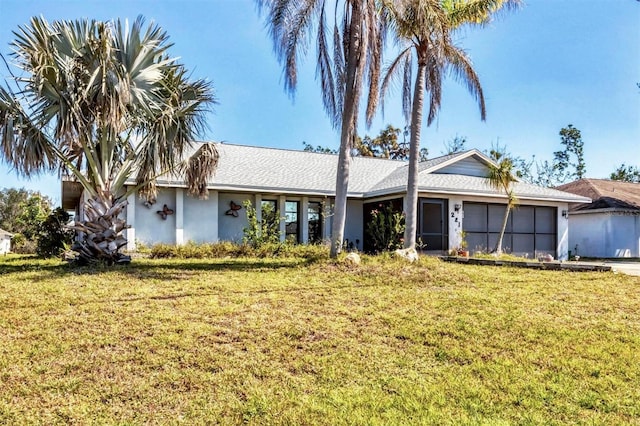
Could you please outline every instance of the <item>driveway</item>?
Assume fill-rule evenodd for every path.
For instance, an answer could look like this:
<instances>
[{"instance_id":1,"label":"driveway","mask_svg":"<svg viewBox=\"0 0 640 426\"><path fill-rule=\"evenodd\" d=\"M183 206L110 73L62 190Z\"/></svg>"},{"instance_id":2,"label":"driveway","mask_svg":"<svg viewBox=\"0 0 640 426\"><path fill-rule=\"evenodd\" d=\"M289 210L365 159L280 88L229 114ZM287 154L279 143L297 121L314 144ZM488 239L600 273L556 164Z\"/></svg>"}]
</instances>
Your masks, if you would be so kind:
<instances>
[{"instance_id":1,"label":"driveway","mask_svg":"<svg viewBox=\"0 0 640 426\"><path fill-rule=\"evenodd\" d=\"M593 261L579 262L581 263L611 266L612 270L617 272L622 273L629 275L640 276L640 262L608 261L605 260L601 261Z\"/></svg>"}]
</instances>

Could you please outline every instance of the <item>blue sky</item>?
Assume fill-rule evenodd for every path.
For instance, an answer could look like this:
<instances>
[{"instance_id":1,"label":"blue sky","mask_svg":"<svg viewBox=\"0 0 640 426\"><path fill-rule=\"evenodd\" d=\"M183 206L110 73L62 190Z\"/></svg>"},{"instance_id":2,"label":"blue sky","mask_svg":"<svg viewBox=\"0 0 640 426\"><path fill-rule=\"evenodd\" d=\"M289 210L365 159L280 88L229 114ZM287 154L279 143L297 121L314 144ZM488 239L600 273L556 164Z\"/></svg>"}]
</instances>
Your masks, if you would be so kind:
<instances>
[{"instance_id":1,"label":"blue sky","mask_svg":"<svg viewBox=\"0 0 640 426\"><path fill-rule=\"evenodd\" d=\"M423 128L422 143L436 157L445 149L443 143L457 135L467 137L467 148L489 149L497 141L515 155L542 160L551 159L553 151L560 149L559 130L570 123L582 131L588 177L605 178L621 163L640 165L640 90L635 84L640 81L640 3L633 0L528 0L524 8L505 16L483 29L466 31L458 36L458 42L471 56L481 80L487 103L487 121L481 123L475 103L462 87L452 81L445 83L441 113L432 126ZM0 51L7 56L13 31L35 15L43 15L47 20L87 18L101 19L126 18L132 20L140 14L164 27L175 45L172 50L195 76L210 79L215 87L219 103L208 118L209 128L203 139L250 145L302 149L302 142L336 148L339 144L339 135L331 127L322 108L319 85L315 79L315 52L312 46L300 72L299 86L294 101L283 91L281 68L274 57L271 42L252 0L98 1L0 0ZM0 187L25 187L42 191L59 202L59 183L56 176L43 176L29 181L19 178L5 164L0 164ZM360 134L376 135L385 125L404 126L398 93L386 103L384 118L380 114L369 131L360 123ZM0 66L0 78L8 76L5 66Z\"/></svg>"}]
</instances>

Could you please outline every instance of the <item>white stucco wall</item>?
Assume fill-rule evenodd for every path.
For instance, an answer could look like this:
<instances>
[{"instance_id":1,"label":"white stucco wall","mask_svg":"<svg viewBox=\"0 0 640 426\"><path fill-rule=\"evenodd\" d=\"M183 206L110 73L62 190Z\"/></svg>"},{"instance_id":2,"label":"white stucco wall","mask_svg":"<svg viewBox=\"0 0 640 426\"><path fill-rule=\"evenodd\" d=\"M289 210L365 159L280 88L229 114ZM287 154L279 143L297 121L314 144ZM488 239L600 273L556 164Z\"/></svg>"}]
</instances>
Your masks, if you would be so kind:
<instances>
[{"instance_id":1,"label":"white stucco wall","mask_svg":"<svg viewBox=\"0 0 640 426\"><path fill-rule=\"evenodd\" d=\"M218 217L219 219L218 194L216 191L210 191L208 200L201 200L196 197L189 196L185 194L183 200L183 234L184 242L192 241L197 243L218 241L219 236ZM228 211L228 201L226 205ZM239 216L236 221L240 219L240 213Z\"/></svg>"},{"instance_id":2,"label":"white stucco wall","mask_svg":"<svg viewBox=\"0 0 640 426\"><path fill-rule=\"evenodd\" d=\"M640 215L620 212L598 212L594 213L572 213L569 218L569 249L573 254L588 257L601 257L605 258L622 257L640 257Z\"/></svg>"},{"instance_id":3,"label":"white stucco wall","mask_svg":"<svg viewBox=\"0 0 640 426\"><path fill-rule=\"evenodd\" d=\"M156 203L149 207L144 206L144 201L136 196L134 209L135 215L135 236L136 240L148 245L160 243L176 244L176 214L168 215L166 220L163 220L157 211L162 210L164 205L175 211L176 207L176 190L173 188L160 188L157 197Z\"/></svg>"},{"instance_id":4,"label":"white stucco wall","mask_svg":"<svg viewBox=\"0 0 640 426\"><path fill-rule=\"evenodd\" d=\"M6 236L2 236L1 238L0 236L0 254L5 254L9 252L10 250L10 237Z\"/></svg>"},{"instance_id":5,"label":"white stucco wall","mask_svg":"<svg viewBox=\"0 0 640 426\"><path fill-rule=\"evenodd\" d=\"M453 196L448 199L448 228L449 232L448 236L449 240L448 249L455 249L460 247L462 238L461 234L462 230L462 225L464 217L464 213L462 208L464 199L460 197L453 197ZM456 211L456 205L460 207Z\"/></svg>"},{"instance_id":6,"label":"white stucco wall","mask_svg":"<svg viewBox=\"0 0 640 426\"><path fill-rule=\"evenodd\" d=\"M241 242L244 234L243 230L247 225L246 209L243 207L237 211L238 215L237 217L224 214L230 209L230 203L232 200L235 204L242 205L246 200L250 200L252 204L255 204L255 198L253 194L241 193L218 193L218 215L219 219L218 226L218 231L219 239L228 241Z\"/></svg>"},{"instance_id":7,"label":"white stucco wall","mask_svg":"<svg viewBox=\"0 0 640 426\"><path fill-rule=\"evenodd\" d=\"M347 200L347 211L344 235L344 239L354 244L355 247L359 250L363 250L363 202L360 200ZM355 243L357 239L359 243Z\"/></svg>"}]
</instances>

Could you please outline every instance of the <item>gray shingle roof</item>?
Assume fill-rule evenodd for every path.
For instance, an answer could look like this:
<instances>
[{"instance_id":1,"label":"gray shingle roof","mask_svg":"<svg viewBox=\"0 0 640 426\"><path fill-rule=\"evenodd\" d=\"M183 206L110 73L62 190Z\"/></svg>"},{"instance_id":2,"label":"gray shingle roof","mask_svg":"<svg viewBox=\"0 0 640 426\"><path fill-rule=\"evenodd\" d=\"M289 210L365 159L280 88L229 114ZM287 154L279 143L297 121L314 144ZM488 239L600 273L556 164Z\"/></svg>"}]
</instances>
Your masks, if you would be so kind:
<instances>
[{"instance_id":1,"label":"gray shingle roof","mask_svg":"<svg viewBox=\"0 0 640 426\"><path fill-rule=\"evenodd\" d=\"M216 145L220 155L218 169L210 184L211 188L222 190L258 190L266 192L287 192L291 193L333 195L335 191L336 172L338 156L330 154L238 145L222 143ZM353 157L350 167L348 196L353 197L364 197L398 193L406 190L408 167L407 162L369 157ZM428 160L419 164L419 190L436 192L501 196L501 192L491 187L486 178L462 175L437 173L438 166L458 158L466 158L478 152L474 150L448 155ZM586 202L585 198L573 194L520 182L513 184L517 197L528 199L544 199L569 202ZM172 184L182 184L181 180L169 179L159 183Z\"/></svg>"}]
</instances>

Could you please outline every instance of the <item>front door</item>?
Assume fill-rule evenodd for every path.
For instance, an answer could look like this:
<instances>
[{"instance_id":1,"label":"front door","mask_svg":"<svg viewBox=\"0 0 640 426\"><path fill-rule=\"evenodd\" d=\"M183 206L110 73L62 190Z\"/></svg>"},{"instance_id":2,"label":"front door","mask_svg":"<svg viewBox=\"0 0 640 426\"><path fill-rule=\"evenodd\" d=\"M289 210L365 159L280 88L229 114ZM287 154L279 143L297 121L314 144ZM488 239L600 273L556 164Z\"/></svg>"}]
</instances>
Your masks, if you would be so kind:
<instances>
[{"instance_id":1,"label":"front door","mask_svg":"<svg viewBox=\"0 0 640 426\"><path fill-rule=\"evenodd\" d=\"M420 219L418 233L418 244L421 240L423 250L434 250L443 251L448 249L448 228L446 220L447 200L441 199L419 199L419 205Z\"/></svg>"}]
</instances>

